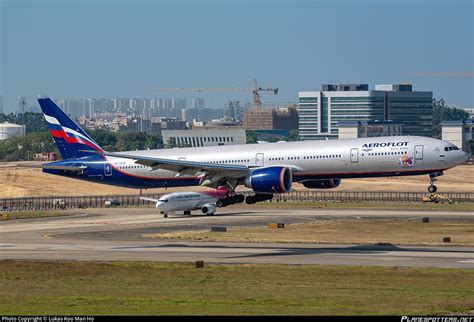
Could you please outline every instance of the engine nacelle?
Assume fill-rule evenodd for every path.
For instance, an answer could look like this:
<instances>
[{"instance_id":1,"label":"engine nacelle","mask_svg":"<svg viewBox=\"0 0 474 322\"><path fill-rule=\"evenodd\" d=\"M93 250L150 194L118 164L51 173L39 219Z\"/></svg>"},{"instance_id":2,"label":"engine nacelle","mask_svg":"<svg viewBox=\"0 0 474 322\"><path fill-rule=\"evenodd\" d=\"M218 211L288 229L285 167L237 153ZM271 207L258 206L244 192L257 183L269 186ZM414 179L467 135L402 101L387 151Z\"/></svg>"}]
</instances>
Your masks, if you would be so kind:
<instances>
[{"instance_id":1,"label":"engine nacelle","mask_svg":"<svg viewBox=\"0 0 474 322\"><path fill-rule=\"evenodd\" d=\"M261 193L284 193L290 191L292 186L292 172L289 167L275 166L269 167L257 168L252 171L250 176L246 178L245 182L245 186L252 189L254 192Z\"/></svg>"},{"instance_id":2,"label":"engine nacelle","mask_svg":"<svg viewBox=\"0 0 474 322\"><path fill-rule=\"evenodd\" d=\"M339 186L341 182L341 179L329 179L327 180L315 180L307 181L303 182L304 187L312 189L328 189L335 188Z\"/></svg>"},{"instance_id":3,"label":"engine nacelle","mask_svg":"<svg viewBox=\"0 0 474 322\"><path fill-rule=\"evenodd\" d=\"M211 214L215 213L216 209L216 206L212 204L206 204L201 207L202 214Z\"/></svg>"}]
</instances>

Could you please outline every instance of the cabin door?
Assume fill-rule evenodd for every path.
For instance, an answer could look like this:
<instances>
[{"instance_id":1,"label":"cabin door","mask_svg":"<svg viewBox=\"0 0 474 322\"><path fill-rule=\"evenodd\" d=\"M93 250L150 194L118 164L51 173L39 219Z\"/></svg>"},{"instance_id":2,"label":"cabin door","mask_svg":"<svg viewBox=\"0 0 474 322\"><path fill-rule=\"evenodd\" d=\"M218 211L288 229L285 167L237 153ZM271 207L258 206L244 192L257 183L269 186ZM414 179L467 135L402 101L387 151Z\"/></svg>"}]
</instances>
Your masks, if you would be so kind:
<instances>
[{"instance_id":1,"label":"cabin door","mask_svg":"<svg viewBox=\"0 0 474 322\"><path fill-rule=\"evenodd\" d=\"M352 148L350 151L350 159L351 163L358 163L359 159L358 157L359 153L359 149L357 148Z\"/></svg>"},{"instance_id":2,"label":"cabin door","mask_svg":"<svg viewBox=\"0 0 474 322\"><path fill-rule=\"evenodd\" d=\"M258 166L259 167L264 166L264 154L262 153L257 153L256 156L256 166Z\"/></svg>"},{"instance_id":3,"label":"cabin door","mask_svg":"<svg viewBox=\"0 0 474 322\"><path fill-rule=\"evenodd\" d=\"M423 158L423 145L418 145L416 146L415 147L415 159L418 160L422 160Z\"/></svg>"}]
</instances>

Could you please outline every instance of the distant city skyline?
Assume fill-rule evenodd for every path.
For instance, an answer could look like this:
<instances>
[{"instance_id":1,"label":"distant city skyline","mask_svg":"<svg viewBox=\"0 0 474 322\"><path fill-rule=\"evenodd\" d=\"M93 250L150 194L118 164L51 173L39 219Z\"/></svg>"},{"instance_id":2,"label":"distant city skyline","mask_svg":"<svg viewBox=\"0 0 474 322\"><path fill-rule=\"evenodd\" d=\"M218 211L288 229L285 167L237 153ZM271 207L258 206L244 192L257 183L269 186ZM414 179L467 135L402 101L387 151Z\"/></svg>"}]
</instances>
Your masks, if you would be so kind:
<instances>
[{"instance_id":1,"label":"distant city skyline","mask_svg":"<svg viewBox=\"0 0 474 322\"><path fill-rule=\"evenodd\" d=\"M262 87L279 87L279 94L262 93L262 101L298 101L298 91L319 90L322 83L368 83L371 90L377 84L411 82L416 91L432 91L435 98L444 98L447 104L463 108L474 108L474 3L468 0L444 1L409 0L315 1L212 1L66 1L0 0L0 95L3 99L3 109L7 113L16 111L18 97L26 97L28 104L33 104L39 94L65 98L122 97L152 98L165 97L185 98L190 105L196 93L162 95L152 89L159 87L238 87L253 88L252 79L256 78ZM207 107L223 107L227 101L235 99L252 103L251 93L200 93Z\"/></svg>"}]
</instances>

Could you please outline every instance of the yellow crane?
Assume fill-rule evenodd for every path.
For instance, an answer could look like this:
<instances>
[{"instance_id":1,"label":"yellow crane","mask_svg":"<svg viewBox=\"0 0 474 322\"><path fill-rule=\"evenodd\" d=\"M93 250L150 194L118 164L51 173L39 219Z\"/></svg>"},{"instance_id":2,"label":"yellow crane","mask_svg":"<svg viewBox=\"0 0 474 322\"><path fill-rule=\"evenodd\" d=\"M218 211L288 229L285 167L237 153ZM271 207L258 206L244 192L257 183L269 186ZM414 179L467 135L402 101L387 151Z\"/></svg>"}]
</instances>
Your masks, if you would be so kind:
<instances>
[{"instance_id":1,"label":"yellow crane","mask_svg":"<svg viewBox=\"0 0 474 322\"><path fill-rule=\"evenodd\" d=\"M259 87L256 79L253 80L254 88L248 89L250 88L158 88L160 87L154 89L157 91L180 92L252 92L253 94L254 106L255 110L261 108L260 91L273 91L274 95L278 94L278 88L265 88Z\"/></svg>"}]
</instances>

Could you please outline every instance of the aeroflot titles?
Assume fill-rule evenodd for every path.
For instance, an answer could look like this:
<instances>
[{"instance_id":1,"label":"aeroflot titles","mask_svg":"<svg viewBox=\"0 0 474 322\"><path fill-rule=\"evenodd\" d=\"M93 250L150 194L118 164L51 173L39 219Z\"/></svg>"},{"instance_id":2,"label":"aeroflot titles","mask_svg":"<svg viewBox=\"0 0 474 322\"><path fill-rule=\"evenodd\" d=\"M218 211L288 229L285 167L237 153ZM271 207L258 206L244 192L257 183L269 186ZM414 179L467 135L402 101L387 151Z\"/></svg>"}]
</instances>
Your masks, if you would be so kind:
<instances>
[{"instance_id":1,"label":"aeroflot titles","mask_svg":"<svg viewBox=\"0 0 474 322\"><path fill-rule=\"evenodd\" d=\"M409 142L387 142L385 143L373 143L365 144L361 147L365 148L369 148L384 147L391 147L389 146L396 147L400 147L407 146Z\"/></svg>"}]
</instances>

